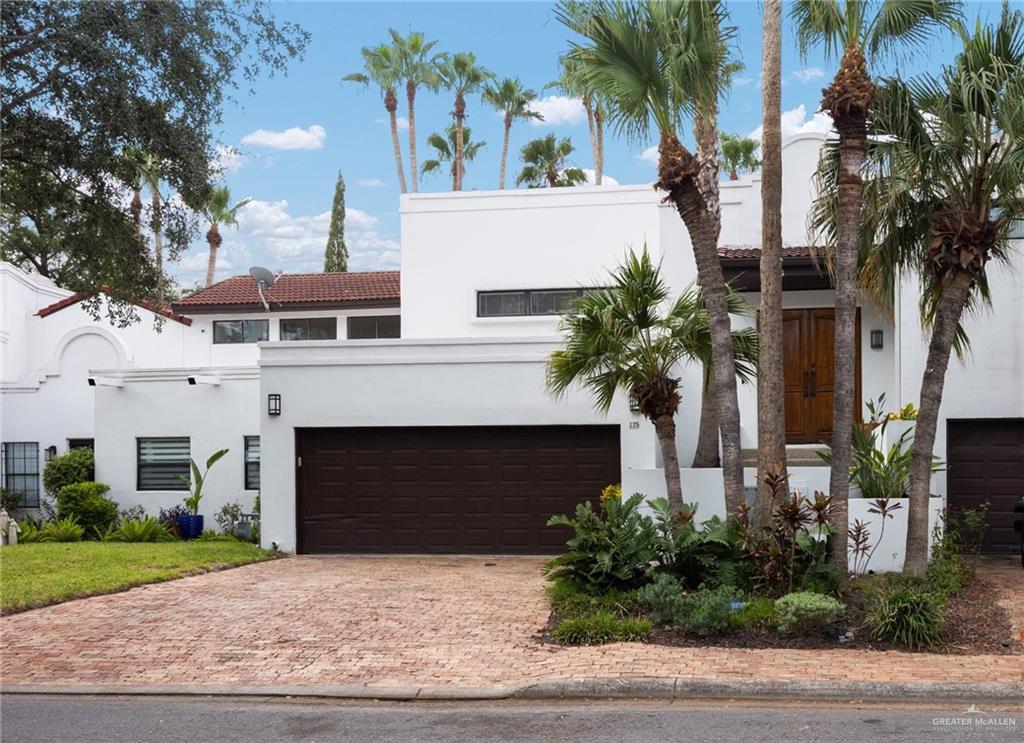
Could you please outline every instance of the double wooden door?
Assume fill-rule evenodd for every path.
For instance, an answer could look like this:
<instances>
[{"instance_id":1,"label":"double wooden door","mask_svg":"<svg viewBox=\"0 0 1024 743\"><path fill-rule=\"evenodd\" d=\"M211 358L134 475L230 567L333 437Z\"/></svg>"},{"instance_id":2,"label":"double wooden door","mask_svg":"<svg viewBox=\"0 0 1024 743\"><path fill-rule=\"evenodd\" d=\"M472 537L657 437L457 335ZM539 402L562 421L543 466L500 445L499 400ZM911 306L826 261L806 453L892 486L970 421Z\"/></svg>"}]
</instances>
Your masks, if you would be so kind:
<instances>
[{"instance_id":1,"label":"double wooden door","mask_svg":"<svg viewBox=\"0 0 1024 743\"><path fill-rule=\"evenodd\" d=\"M833 308L783 310L783 345L786 435L787 444L831 442L833 426L835 317ZM858 311L856 335L857 341L855 412L860 410L860 319Z\"/></svg>"}]
</instances>

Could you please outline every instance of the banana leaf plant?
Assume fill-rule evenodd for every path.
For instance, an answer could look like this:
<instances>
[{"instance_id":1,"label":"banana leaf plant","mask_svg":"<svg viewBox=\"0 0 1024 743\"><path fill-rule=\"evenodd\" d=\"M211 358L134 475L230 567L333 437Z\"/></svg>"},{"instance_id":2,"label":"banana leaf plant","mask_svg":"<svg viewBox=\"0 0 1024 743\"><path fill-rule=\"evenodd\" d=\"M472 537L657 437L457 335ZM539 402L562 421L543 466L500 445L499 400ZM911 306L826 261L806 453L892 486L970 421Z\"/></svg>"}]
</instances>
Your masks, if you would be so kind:
<instances>
[{"instance_id":1,"label":"banana leaf plant","mask_svg":"<svg viewBox=\"0 0 1024 743\"><path fill-rule=\"evenodd\" d=\"M229 449L221 449L210 456L206 463L206 471L201 473L194 459L189 459L192 475L191 479L181 475L176 475L180 480L190 487L190 496L184 500L185 506L192 515L198 515L199 507L203 494L203 487L211 467L224 456L228 453Z\"/></svg>"}]
</instances>

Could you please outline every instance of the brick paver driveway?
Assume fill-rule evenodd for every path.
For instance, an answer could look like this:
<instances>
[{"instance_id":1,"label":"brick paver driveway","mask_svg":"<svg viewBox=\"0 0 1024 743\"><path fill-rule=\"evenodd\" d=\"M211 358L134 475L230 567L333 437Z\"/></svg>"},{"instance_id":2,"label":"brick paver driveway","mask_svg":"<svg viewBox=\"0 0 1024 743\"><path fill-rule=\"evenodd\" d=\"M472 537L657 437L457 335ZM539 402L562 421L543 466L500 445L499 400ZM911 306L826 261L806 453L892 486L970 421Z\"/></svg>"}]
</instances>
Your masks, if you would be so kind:
<instances>
[{"instance_id":1,"label":"brick paver driveway","mask_svg":"<svg viewBox=\"0 0 1024 743\"><path fill-rule=\"evenodd\" d=\"M819 681L991 682L1022 683L1023 656L939 656L895 652L762 650L663 647L632 643L584 648L561 648L542 643L536 638L548 619L539 558L417 557L297 557L183 579L0 618L3 684L8 688L20 685L296 686L365 684L369 686L470 687L586 677L680 677L713 681L743 679ZM1006 577L1015 583L1020 569Z\"/></svg>"}]
</instances>

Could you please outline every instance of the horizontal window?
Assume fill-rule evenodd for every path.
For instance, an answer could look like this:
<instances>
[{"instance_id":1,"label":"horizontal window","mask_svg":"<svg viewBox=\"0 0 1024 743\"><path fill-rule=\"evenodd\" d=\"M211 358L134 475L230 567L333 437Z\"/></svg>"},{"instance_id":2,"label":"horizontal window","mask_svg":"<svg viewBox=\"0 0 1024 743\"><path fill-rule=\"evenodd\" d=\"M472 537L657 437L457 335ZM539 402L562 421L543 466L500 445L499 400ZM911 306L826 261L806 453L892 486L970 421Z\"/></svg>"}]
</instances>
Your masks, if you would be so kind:
<instances>
[{"instance_id":1,"label":"horizontal window","mask_svg":"<svg viewBox=\"0 0 1024 743\"><path fill-rule=\"evenodd\" d=\"M181 480L179 476L190 479L190 439L186 437L164 437L160 438L137 438L137 490L189 490L189 485Z\"/></svg>"},{"instance_id":2,"label":"horizontal window","mask_svg":"<svg viewBox=\"0 0 1024 743\"><path fill-rule=\"evenodd\" d=\"M400 338L400 315L386 315L384 316L353 316L347 318L347 338L352 339L373 339Z\"/></svg>"},{"instance_id":3,"label":"horizontal window","mask_svg":"<svg viewBox=\"0 0 1024 743\"><path fill-rule=\"evenodd\" d=\"M478 292L478 317L540 316L564 314L571 311L575 300L585 294L590 289L547 289L543 290L499 291Z\"/></svg>"},{"instance_id":4,"label":"horizontal window","mask_svg":"<svg viewBox=\"0 0 1024 743\"><path fill-rule=\"evenodd\" d=\"M228 344L251 343L269 340L269 321L265 319L257 319L255 320L230 320L213 322L213 343L218 344Z\"/></svg>"},{"instance_id":5,"label":"horizontal window","mask_svg":"<svg viewBox=\"0 0 1024 743\"><path fill-rule=\"evenodd\" d=\"M39 476L40 470L38 442L4 442L3 447L3 458L4 488L9 491L21 494L18 506L24 508L35 508L39 506Z\"/></svg>"},{"instance_id":6,"label":"horizontal window","mask_svg":"<svg viewBox=\"0 0 1024 743\"><path fill-rule=\"evenodd\" d=\"M260 486L260 440L259 436L244 436L244 481L246 490L259 490Z\"/></svg>"},{"instance_id":7,"label":"horizontal window","mask_svg":"<svg viewBox=\"0 0 1024 743\"><path fill-rule=\"evenodd\" d=\"M337 318L330 317L326 318L281 319L280 324L280 340L285 341L328 340L335 340L337 336Z\"/></svg>"},{"instance_id":8,"label":"horizontal window","mask_svg":"<svg viewBox=\"0 0 1024 743\"><path fill-rule=\"evenodd\" d=\"M68 446L69 450L74 449L87 449L94 450L94 439L90 438L73 438L68 440Z\"/></svg>"}]
</instances>

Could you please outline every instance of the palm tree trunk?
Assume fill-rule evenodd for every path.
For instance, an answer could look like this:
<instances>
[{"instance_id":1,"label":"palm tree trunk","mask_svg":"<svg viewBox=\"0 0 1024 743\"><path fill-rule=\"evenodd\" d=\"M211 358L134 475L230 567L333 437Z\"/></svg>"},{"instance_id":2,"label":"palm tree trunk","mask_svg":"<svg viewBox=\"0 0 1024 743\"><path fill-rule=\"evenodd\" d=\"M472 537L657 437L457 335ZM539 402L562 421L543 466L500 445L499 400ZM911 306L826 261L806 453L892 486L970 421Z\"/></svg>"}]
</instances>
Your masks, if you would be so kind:
<instances>
[{"instance_id":1,"label":"palm tree trunk","mask_svg":"<svg viewBox=\"0 0 1024 743\"><path fill-rule=\"evenodd\" d=\"M401 194L407 193L407 187L402 159L398 129L397 118L397 101L393 89L387 89L385 96L385 107L389 114L390 126L394 154L397 173ZM412 175L415 180L416 176L415 171Z\"/></svg>"},{"instance_id":2,"label":"palm tree trunk","mask_svg":"<svg viewBox=\"0 0 1024 743\"><path fill-rule=\"evenodd\" d=\"M205 286L208 287L212 285L214 277L219 247L222 241L217 224L214 221L206 235L209 247L209 253L207 270Z\"/></svg>"},{"instance_id":3,"label":"palm tree trunk","mask_svg":"<svg viewBox=\"0 0 1024 743\"><path fill-rule=\"evenodd\" d=\"M738 174L736 166L730 167L729 176L730 181L738 181Z\"/></svg>"},{"instance_id":4,"label":"palm tree trunk","mask_svg":"<svg viewBox=\"0 0 1024 743\"><path fill-rule=\"evenodd\" d=\"M408 107L410 172L412 180L412 193L418 192L418 179L415 118L414 103L416 92L416 85L412 80L408 80L406 84Z\"/></svg>"},{"instance_id":5,"label":"palm tree trunk","mask_svg":"<svg viewBox=\"0 0 1024 743\"><path fill-rule=\"evenodd\" d=\"M669 415L660 415L654 421L656 435L661 449L668 502L677 509L682 509L683 503L680 470L676 445L676 428L673 416Z\"/></svg>"},{"instance_id":6,"label":"palm tree trunk","mask_svg":"<svg viewBox=\"0 0 1024 743\"><path fill-rule=\"evenodd\" d=\"M757 392L758 411L758 492L754 510L754 524L768 525L774 505L772 489L763 481L770 468L780 468L782 476L786 476L785 419L783 368L782 289L782 241L781 218L782 193L781 119L781 0L765 0L763 22L763 71L762 202L762 245L760 261L760 299ZM733 167L731 177L735 180L736 171Z\"/></svg>"},{"instance_id":7,"label":"palm tree trunk","mask_svg":"<svg viewBox=\"0 0 1024 743\"><path fill-rule=\"evenodd\" d=\"M502 190L505 188L506 175L506 166L512 120L511 115L506 112L504 123L504 130L503 145L501 154L499 178L499 189Z\"/></svg>"},{"instance_id":8,"label":"palm tree trunk","mask_svg":"<svg viewBox=\"0 0 1024 743\"><path fill-rule=\"evenodd\" d=\"M133 197L130 206L130 211L137 235L141 237L141 214L143 205L140 188L133 188Z\"/></svg>"},{"instance_id":9,"label":"palm tree trunk","mask_svg":"<svg viewBox=\"0 0 1024 743\"><path fill-rule=\"evenodd\" d=\"M596 138L595 157L595 185L602 185L603 173L603 157L604 153L603 142L603 128L604 114L600 99L597 99L594 107L595 111L594 114Z\"/></svg>"},{"instance_id":10,"label":"palm tree trunk","mask_svg":"<svg viewBox=\"0 0 1024 743\"><path fill-rule=\"evenodd\" d=\"M158 283L156 298L156 305L158 308L163 306L163 284L164 280L163 269L163 256L161 210L160 197L159 192L154 188L151 198L153 213L154 257Z\"/></svg>"},{"instance_id":11,"label":"palm tree trunk","mask_svg":"<svg viewBox=\"0 0 1024 743\"><path fill-rule=\"evenodd\" d=\"M463 163L464 151L464 135L463 131L465 112L465 103L462 95L460 92L456 97L454 112L456 123L456 143L455 162L456 166L455 191L462 191L464 167Z\"/></svg>"},{"instance_id":12,"label":"palm tree trunk","mask_svg":"<svg viewBox=\"0 0 1024 743\"><path fill-rule=\"evenodd\" d=\"M717 412L717 405L711 392L710 368L704 368L704 382L702 388L702 399L696 449L692 467L697 468L715 468L720 467L721 463L719 452L719 424Z\"/></svg>"},{"instance_id":13,"label":"palm tree trunk","mask_svg":"<svg viewBox=\"0 0 1024 743\"><path fill-rule=\"evenodd\" d=\"M920 406L916 422L912 447L907 541L904 571L918 576L924 573L928 565L929 504L933 451L945 377L957 327L969 297L973 281L971 274L959 271L943 290L936 310L920 394Z\"/></svg>"},{"instance_id":14,"label":"palm tree trunk","mask_svg":"<svg viewBox=\"0 0 1024 743\"><path fill-rule=\"evenodd\" d=\"M588 123L588 130L591 143L596 175L598 152L595 116L592 95L588 92L584 92L582 96L582 101L586 111Z\"/></svg>"}]
</instances>

